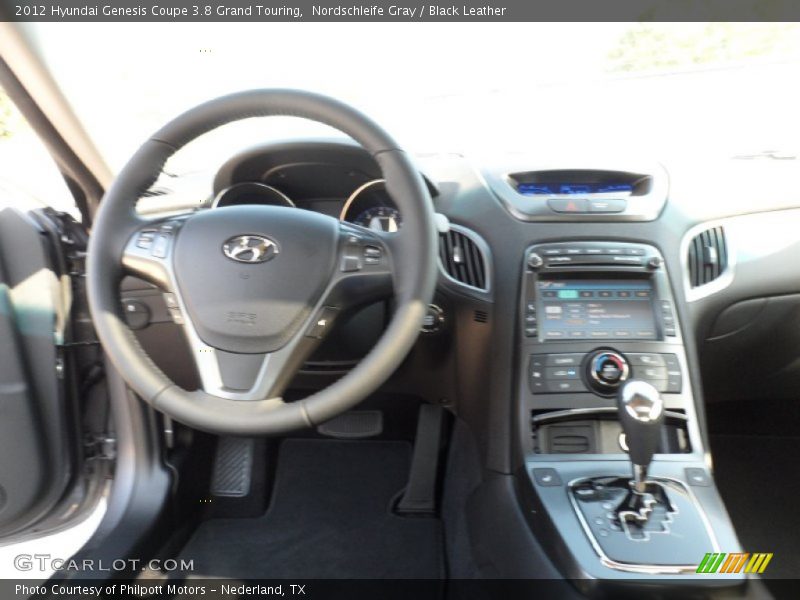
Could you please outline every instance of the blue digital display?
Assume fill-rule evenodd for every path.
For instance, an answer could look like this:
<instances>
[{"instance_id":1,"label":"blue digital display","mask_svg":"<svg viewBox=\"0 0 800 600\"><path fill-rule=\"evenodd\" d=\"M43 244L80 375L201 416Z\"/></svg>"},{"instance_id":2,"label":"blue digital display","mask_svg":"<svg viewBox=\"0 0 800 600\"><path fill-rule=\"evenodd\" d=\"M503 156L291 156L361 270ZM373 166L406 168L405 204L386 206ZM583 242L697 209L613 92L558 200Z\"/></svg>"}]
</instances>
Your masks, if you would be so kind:
<instances>
[{"instance_id":1,"label":"blue digital display","mask_svg":"<svg viewBox=\"0 0 800 600\"><path fill-rule=\"evenodd\" d=\"M519 183L517 187L519 193L525 195L549 195L562 194L569 195L622 192L632 192L633 186L629 184L617 183Z\"/></svg>"}]
</instances>

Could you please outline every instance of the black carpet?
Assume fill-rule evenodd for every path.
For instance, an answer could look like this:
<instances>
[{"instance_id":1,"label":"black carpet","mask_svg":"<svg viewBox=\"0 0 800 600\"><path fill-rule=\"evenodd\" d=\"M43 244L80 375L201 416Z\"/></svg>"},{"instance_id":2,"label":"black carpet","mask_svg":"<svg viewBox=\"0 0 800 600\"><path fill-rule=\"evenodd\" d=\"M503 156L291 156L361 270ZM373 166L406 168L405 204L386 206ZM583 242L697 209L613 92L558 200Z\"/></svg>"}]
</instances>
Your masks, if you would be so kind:
<instances>
[{"instance_id":1,"label":"black carpet","mask_svg":"<svg viewBox=\"0 0 800 600\"><path fill-rule=\"evenodd\" d=\"M798 455L799 438L785 437L727 435L711 435L711 445L715 467L715 478L722 497L730 515L744 552L773 552L774 556L762 577L769 578L797 578L800 574L800 512L797 507L800 496L800 459Z\"/></svg>"},{"instance_id":2,"label":"black carpet","mask_svg":"<svg viewBox=\"0 0 800 600\"><path fill-rule=\"evenodd\" d=\"M331 578L438 578L443 576L442 539L440 521L432 518L401 518L391 513L391 502L406 484L412 448L406 442L368 441L288 440L281 445L272 500L267 513L257 518L208 520L200 525L181 553L182 558L194 560L194 575L203 577L288 579Z\"/></svg>"}]
</instances>

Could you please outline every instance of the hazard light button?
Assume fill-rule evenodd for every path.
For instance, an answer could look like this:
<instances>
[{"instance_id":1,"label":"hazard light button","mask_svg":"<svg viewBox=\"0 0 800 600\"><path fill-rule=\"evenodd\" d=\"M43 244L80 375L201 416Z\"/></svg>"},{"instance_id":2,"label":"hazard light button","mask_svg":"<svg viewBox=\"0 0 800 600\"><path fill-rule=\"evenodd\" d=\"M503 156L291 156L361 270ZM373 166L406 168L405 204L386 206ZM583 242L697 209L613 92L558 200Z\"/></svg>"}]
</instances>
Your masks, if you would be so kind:
<instances>
[{"instance_id":1,"label":"hazard light button","mask_svg":"<svg viewBox=\"0 0 800 600\"><path fill-rule=\"evenodd\" d=\"M587 199L574 198L552 198L547 200L548 205L553 211L561 213L584 213L589 212L589 203Z\"/></svg>"}]
</instances>

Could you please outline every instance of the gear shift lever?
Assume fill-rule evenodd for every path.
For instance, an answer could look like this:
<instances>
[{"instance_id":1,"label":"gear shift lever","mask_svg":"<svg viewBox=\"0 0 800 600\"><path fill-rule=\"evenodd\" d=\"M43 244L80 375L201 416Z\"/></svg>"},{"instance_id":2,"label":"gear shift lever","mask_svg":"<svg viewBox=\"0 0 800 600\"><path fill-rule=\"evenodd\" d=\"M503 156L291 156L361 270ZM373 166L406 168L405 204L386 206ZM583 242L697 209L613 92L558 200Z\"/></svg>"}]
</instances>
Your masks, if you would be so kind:
<instances>
[{"instance_id":1,"label":"gear shift lever","mask_svg":"<svg viewBox=\"0 0 800 600\"><path fill-rule=\"evenodd\" d=\"M649 383L639 380L628 380L619 389L617 399L619 418L626 437L629 456L633 466L633 476L632 487L635 492L645 493L647 472L659 442L664 415L664 403L658 391Z\"/></svg>"}]
</instances>

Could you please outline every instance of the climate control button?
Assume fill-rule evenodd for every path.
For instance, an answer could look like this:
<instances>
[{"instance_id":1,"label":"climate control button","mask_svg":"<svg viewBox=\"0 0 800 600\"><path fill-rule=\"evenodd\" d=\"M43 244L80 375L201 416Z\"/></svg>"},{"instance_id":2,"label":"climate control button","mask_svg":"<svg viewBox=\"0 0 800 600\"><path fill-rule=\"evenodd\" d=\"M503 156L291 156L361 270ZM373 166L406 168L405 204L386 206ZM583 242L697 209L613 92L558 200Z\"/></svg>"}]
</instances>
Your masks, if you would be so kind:
<instances>
[{"instance_id":1,"label":"climate control button","mask_svg":"<svg viewBox=\"0 0 800 600\"><path fill-rule=\"evenodd\" d=\"M629 378L630 368L626 359L620 354L614 351L608 350L600 350L590 355L588 362L587 360L588 379L593 388L598 391L605 394L613 393L620 384Z\"/></svg>"}]
</instances>

